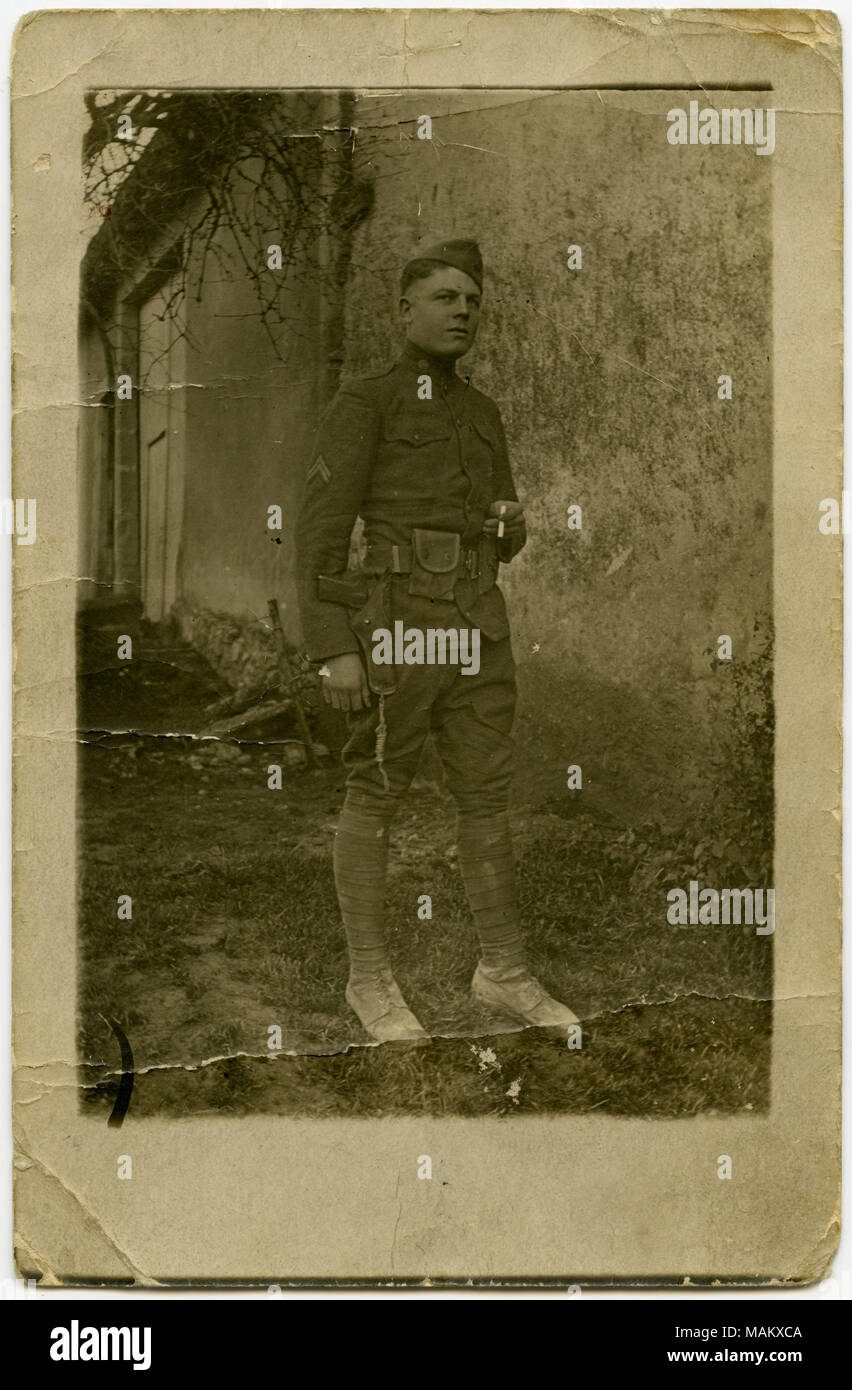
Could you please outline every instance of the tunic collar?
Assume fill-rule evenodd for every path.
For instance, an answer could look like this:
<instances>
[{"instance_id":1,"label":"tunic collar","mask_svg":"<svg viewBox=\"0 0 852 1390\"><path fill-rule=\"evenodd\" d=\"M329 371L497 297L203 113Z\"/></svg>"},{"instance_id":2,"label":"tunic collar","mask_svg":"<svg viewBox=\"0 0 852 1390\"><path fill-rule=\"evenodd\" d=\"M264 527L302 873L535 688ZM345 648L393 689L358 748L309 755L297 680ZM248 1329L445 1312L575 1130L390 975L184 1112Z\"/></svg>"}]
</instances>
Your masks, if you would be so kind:
<instances>
[{"instance_id":1,"label":"tunic collar","mask_svg":"<svg viewBox=\"0 0 852 1390\"><path fill-rule=\"evenodd\" d=\"M427 374L444 381L458 380L455 368L455 360L440 358L426 352L414 344L410 340L406 340L400 360L401 364L422 374Z\"/></svg>"}]
</instances>

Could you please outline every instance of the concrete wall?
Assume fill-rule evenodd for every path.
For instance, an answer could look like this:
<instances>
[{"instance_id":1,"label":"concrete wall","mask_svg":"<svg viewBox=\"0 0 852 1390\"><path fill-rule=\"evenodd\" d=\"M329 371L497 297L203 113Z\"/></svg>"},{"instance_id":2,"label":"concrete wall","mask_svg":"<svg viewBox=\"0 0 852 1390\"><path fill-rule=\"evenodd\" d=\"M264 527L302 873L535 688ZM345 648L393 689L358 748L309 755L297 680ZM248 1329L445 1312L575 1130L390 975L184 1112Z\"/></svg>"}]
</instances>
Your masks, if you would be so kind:
<instances>
[{"instance_id":1,"label":"concrete wall","mask_svg":"<svg viewBox=\"0 0 852 1390\"><path fill-rule=\"evenodd\" d=\"M734 689L708 653L720 633L732 636L735 662L759 661L760 635L771 613L771 160L746 147L670 147L665 114L695 93L464 93L363 100L358 107L360 169L375 178L375 212L356 237L348 305L346 367L355 376L377 368L398 348L394 316L397 270L421 235L473 235L482 245L487 274L480 338L463 369L500 404L510 441L516 484L526 505L531 540L505 577L522 691L519 731L527 777L563 800L566 764L582 763L587 790L622 815L627 805L675 820L683 803L714 792L713 760L737 744L741 730L732 729ZM434 117L432 141L416 139L414 118L425 111ZM765 95L740 93L715 105L765 105ZM578 502L584 511L581 532L567 529L567 508ZM733 400L717 399L717 376L733 376ZM573 243L582 247L582 271L569 270L566 253Z\"/></svg>"}]
</instances>

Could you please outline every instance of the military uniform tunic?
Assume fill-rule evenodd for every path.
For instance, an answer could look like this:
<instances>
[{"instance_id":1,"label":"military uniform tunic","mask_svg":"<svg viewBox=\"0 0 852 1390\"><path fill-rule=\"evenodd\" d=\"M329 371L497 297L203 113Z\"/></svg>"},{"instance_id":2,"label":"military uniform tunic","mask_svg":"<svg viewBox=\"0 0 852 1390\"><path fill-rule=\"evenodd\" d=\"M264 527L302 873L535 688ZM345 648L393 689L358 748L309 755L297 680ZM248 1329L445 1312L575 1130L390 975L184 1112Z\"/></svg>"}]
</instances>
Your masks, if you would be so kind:
<instances>
[{"instance_id":1,"label":"military uniform tunic","mask_svg":"<svg viewBox=\"0 0 852 1390\"><path fill-rule=\"evenodd\" d=\"M388 555L391 546L410 546L413 528L457 533L463 548L478 545L492 501L517 500L499 409L489 398L457 375L454 365L429 356L408 341L398 362L384 374L342 385L320 421L296 533L304 643L314 662L360 649L346 606L320 597L316 578L346 571L352 527L360 515L368 554ZM451 599L433 599L409 593L409 573L390 578L392 619L402 619L406 628L479 629L480 671L464 675L461 665L396 666L396 688L384 703L383 776L376 757L377 708L349 717L350 737L343 753L350 789L369 801L379 796L403 792L413 777L426 736L432 732L452 791L461 805L488 810L505 809L511 772L511 730L515 701L514 667L504 600L497 584L481 577L457 577ZM496 542L498 558L507 563L527 541L525 530ZM431 382L431 399L424 389L424 376Z\"/></svg>"}]
</instances>

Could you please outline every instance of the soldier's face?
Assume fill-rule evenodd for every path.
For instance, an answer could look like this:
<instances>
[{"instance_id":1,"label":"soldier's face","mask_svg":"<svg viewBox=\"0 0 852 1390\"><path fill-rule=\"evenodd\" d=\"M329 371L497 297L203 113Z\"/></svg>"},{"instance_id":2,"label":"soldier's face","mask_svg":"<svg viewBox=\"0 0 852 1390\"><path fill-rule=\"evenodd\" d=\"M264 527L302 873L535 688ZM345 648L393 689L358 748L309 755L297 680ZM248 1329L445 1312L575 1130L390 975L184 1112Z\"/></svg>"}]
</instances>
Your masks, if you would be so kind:
<instances>
[{"instance_id":1,"label":"soldier's face","mask_svg":"<svg viewBox=\"0 0 852 1390\"><path fill-rule=\"evenodd\" d=\"M434 271L427 278L411 282L400 302L400 312L409 340L419 348L437 357L455 359L465 354L473 344L477 332L480 312L481 294L476 282L461 270L449 266Z\"/></svg>"}]
</instances>

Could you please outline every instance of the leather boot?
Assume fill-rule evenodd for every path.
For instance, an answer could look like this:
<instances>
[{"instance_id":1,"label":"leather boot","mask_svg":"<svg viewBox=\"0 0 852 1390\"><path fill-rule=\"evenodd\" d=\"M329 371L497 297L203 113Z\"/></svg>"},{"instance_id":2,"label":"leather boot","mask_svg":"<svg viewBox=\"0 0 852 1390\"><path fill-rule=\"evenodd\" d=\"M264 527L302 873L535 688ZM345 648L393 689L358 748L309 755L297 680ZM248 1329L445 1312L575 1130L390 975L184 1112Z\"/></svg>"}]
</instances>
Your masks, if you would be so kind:
<instances>
[{"instance_id":1,"label":"leather boot","mask_svg":"<svg viewBox=\"0 0 852 1390\"><path fill-rule=\"evenodd\" d=\"M518 910L514 863L508 812L497 812L482 817L460 812L458 826L459 866L482 948L482 959L472 981L472 991L476 999L490 1008L522 1020L532 1026L564 1029L580 1021L567 1006L552 998L528 971Z\"/></svg>"},{"instance_id":2,"label":"leather boot","mask_svg":"<svg viewBox=\"0 0 852 1390\"><path fill-rule=\"evenodd\" d=\"M579 1024L580 1020L569 1008L549 995L537 979L523 966L511 965L507 967L487 966L481 961L472 980L472 992L475 999L490 1008L522 1020L529 1026L567 1030L570 1026Z\"/></svg>"},{"instance_id":3,"label":"leather boot","mask_svg":"<svg viewBox=\"0 0 852 1390\"><path fill-rule=\"evenodd\" d=\"M386 968L368 972L352 970L344 996L368 1033L380 1042L409 1042L423 1044L431 1040L407 1005L390 969Z\"/></svg>"}]
</instances>

